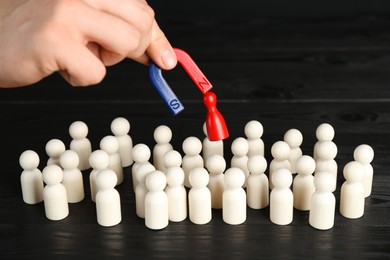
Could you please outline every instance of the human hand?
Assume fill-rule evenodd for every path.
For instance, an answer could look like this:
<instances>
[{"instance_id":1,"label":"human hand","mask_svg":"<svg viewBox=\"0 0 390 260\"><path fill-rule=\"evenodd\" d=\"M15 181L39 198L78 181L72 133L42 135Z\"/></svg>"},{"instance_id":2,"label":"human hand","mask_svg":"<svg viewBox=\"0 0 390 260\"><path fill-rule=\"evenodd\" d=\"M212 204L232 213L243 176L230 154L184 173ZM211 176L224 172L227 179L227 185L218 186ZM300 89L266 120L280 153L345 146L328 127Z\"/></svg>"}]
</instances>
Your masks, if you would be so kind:
<instances>
[{"instance_id":1,"label":"human hand","mask_svg":"<svg viewBox=\"0 0 390 260\"><path fill-rule=\"evenodd\" d=\"M148 64L150 59L163 69L173 69L176 65L177 59L170 44L154 18L154 11L144 0L5 0L0 0L0 87L15 87L29 85L35 83L57 71L73 86L85 86L99 83L104 77L106 73L106 67L116 64L124 59L129 58L144 64Z\"/></svg>"}]
</instances>

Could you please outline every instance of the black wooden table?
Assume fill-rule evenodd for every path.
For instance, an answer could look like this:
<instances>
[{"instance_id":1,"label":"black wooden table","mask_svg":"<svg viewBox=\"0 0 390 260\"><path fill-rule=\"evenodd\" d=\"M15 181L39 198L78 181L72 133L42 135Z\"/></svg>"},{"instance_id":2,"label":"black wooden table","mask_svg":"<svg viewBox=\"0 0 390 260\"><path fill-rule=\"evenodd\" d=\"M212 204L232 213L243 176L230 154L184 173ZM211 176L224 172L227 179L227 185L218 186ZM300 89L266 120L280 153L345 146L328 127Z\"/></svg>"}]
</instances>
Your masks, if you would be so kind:
<instances>
[{"instance_id":1,"label":"black wooden table","mask_svg":"<svg viewBox=\"0 0 390 260\"><path fill-rule=\"evenodd\" d=\"M228 2L216 1L151 1L157 19L173 45L188 52L213 84L219 99L218 107L225 117L231 136L225 142L225 157L229 166L231 156L230 145L234 138L244 136L243 126L251 119L259 120L263 124L266 159L271 162L270 148L273 143L282 139L285 132L291 128L298 128L304 135L303 154L312 155L317 125L326 122L332 124L336 133L334 140L338 147L337 161L339 166L338 185L335 194L337 202L334 227L327 231L316 230L308 224L309 213L294 210L294 221L288 226L276 226L269 221L269 209L248 211L247 221L243 225L233 226L223 223L221 210L213 210L213 219L208 225L195 225L188 220L178 223L170 223L166 229L159 231L148 230L135 213L135 203L129 168L125 168L125 181L117 188L121 195L123 221L115 227L105 228L96 223L95 205L90 199L88 180L89 171L84 171L86 198L80 203L70 205L70 215L65 219L54 223L45 217L43 203L28 206L22 200L19 177L22 171L18 161L21 153L28 149L35 150L41 157L40 170L44 168L47 158L44 148L49 139L62 139L68 148L71 140L67 129L73 121L82 120L88 124L93 150L98 149L101 138L110 134L110 122L121 115L131 122L131 134L134 143L145 143L152 149L154 145L153 130L161 124L168 125L174 133L172 141L174 148L182 153L181 144L188 135L203 138L202 126L206 111L202 103L202 96L180 66L171 71L164 72L164 76L186 108L180 115L173 117L148 80L147 67L128 60L109 68L106 79L96 86L85 88L72 88L56 74L30 87L0 90L1 167L0 198L0 259L75 256L86 258L125 256L156 258L188 257L193 258L308 258L390 258L390 154L388 149L390 142L390 9L386 1L315 1L272 1L257 3L253 1ZM365 212L362 218L354 220L343 218L338 211L343 166L352 159L353 148L364 143L371 145L375 151L373 193L366 199Z\"/></svg>"}]
</instances>

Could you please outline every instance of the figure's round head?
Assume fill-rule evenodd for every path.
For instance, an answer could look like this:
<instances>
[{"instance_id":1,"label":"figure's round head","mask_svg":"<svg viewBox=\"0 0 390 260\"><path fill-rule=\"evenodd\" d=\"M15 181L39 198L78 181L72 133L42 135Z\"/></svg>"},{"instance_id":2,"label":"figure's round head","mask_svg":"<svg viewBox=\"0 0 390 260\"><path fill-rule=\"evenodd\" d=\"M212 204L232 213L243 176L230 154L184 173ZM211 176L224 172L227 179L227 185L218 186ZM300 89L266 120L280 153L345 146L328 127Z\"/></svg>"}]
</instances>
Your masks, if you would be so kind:
<instances>
[{"instance_id":1,"label":"figure's round head","mask_svg":"<svg viewBox=\"0 0 390 260\"><path fill-rule=\"evenodd\" d=\"M74 151L70 150L66 150L60 157L60 164L62 168L68 170L75 169L78 167L79 163L79 158L78 154Z\"/></svg>"},{"instance_id":2,"label":"figure's round head","mask_svg":"<svg viewBox=\"0 0 390 260\"><path fill-rule=\"evenodd\" d=\"M192 187L206 187L209 181L209 175L206 169L202 167L199 167L192 169L189 174L189 181Z\"/></svg>"},{"instance_id":3,"label":"figure's round head","mask_svg":"<svg viewBox=\"0 0 390 260\"><path fill-rule=\"evenodd\" d=\"M53 139L46 143L45 150L48 156L52 158L59 158L62 153L65 152L66 148L64 143L61 140L57 139Z\"/></svg>"},{"instance_id":4,"label":"figure's round head","mask_svg":"<svg viewBox=\"0 0 390 260\"><path fill-rule=\"evenodd\" d=\"M209 157L206 162L206 167L210 174L217 173L222 173L225 171L226 167L226 162L224 158L220 155L219 155L216 154Z\"/></svg>"},{"instance_id":5,"label":"figure's round head","mask_svg":"<svg viewBox=\"0 0 390 260\"><path fill-rule=\"evenodd\" d=\"M88 134L88 127L84 122L80 121L76 121L72 123L69 128L69 133L72 138L78 140L86 138Z\"/></svg>"},{"instance_id":6,"label":"figure's round head","mask_svg":"<svg viewBox=\"0 0 390 260\"><path fill-rule=\"evenodd\" d=\"M134 162L139 163L143 163L147 162L150 158L151 156L151 152L149 148L146 144L141 143L139 144L138 144L133 147L131 152Z\"/></svg>"},{"instance_id":7,"label":"figure's round head","mask_svg":"<svg viewBox=\"0 0 390 260\"><path fill-rule=\"evenodd\" d=\"M183 184L185 178L184 173L184 171L179 167L172 167L166 170L166 172L167 184L171 186L179 186Z\"/></svg>"},{"instance_id":8,"label":"figure's round head","mask_svg":"<svg viewBox=\"0 0 390 260\"><path fill-rule=\"evenodd\" d=\"M335 133L334 129L331 125L327 123L322 123L324 124L319 125L316 130L316 136L319 141L329 141L333 140Z\"/></svg>"},{"instance_id":9,"label":"figure's round head","mask_svg":"<svg viewBox=\"0 0 390 260\"><path fill-rule=\"evenodd\" d=\"M316 166L316 162L315 161L312 157L307 155L302 155L297 161L295 166L298 173L304 175L308 175L312 174L315 170Z\"/></svg>"},{"instance_id":10,"label":"figure's round head","mask_svg":"<svg viewBox=\"0 0 390 260\"><path fill-rule=\"evenodd\" d=\"M205 93L203 97L203 101L204 105L208 108L213 107L215 107L217 102L217 98L216 95L212 92L209 91Z\"/></svg>"},{"instance_id":11,"label":"figure's round head","mask_svg":"<svg viewBox=\"0 0 390 260\"><path fill-rule=\"evenodd\" d=\"M332 160L337 156L338 150L338 149L336 145L333 141L322 141L322 142L318 144L317 149L316 148L318 158L322 160Z\"/></svg>"},{"instance_id":12,"label":"figure's round head","mask_svg":"<svg viewBox=\"0 0 390 260\"><path fill-rule=\"evenodd\" d=\"M197 137L191 136L185 139L182 145L182 148L185 154L188 155L195 155L200 154L200 153L202 149L202 143Z\"/></svg>"},{"instance_id":13,"label":"figure's round head","mask_svg":"<svg viewBox=\"0 0 390 260\"><path fill-rule=\"evenodd\" d=\"M31 150L26 150L20 155L19 162L21 167L25 170L32 170L36 169L39 165L40 161L38 154L35 151Z\"/></svg>"},{"instance_id":14,"label":"figure's round head","mask_svg":"<svg viewBox=\"0 0 390 260\"><path fill-rule=\"evenodd\" d=\"M260 174L265 172L267 168L267 162L265 158L263 156L259 155L255 155L250 157L249 157L247 166L250 173Z\"/></svg>"},{"instance_id":15,"label":"figure's round head","mask_svg":"<svg viewBox=\"0 0 390 260\"><path fill-rule=\"evenodd\" d=\"M158 170L157 170L148 174L145 181L146 186L149 191L154 192L159 191L163 191L166 186L166 177L164 173Z\"/></svg>"},{"instance_id":16,"label":"figure's round head","mask_svg":"<svg viewBox=\"0 0 390 260\"><path fill-rule=\"evenodd\" d=\"M119 144L116 138L116 137L109 135L102 138L102 140L100 142L100 149L106 151L109 155L112 154L117 153L119 149Z\"/></svg>"},{"instance_id":17,"label":"figure's round head","mask_svg":"<svg viewBox=\"0 0 390 260\"><path fill-rule=\"evenodd\" d=\"M286 160L289 158L290 152L291 151L290 147L286 142L282 141L278 141L274 143L271 148L271 153L273 157L274 158L278 160Z\"/></svg>"},{"instance_id":18,"label":"figure's round head","mask_svg":"<svg viewBox=\"0 0 390 260\"><path fill-rule=\"evenodd\" d=\"M224 175L224 180L226 187L235 188L237 188L242 187L242 186L245 182L245 173L239 168L234 167L227 169Z\"/></svg>"},{"instance_id":19,"label":"figure's round head","mask_svg":"<svg viewBox=\"0 0 390 260\"><path fill-rule=\"evenodd\" d=\"M177 166L177 167L181 166L182 162L182 157L180 153L177 151L175 150L171 150L167 152L163 155L163 160L165 168L167 168Z\"/></svg>"},{"instance_id":20,"label":"figure's round head","mask_svg":"<svg viewBox=\"0 0 390 260\"><path fill-rule=\"evenodd\" d=\"M143 183L143 186L145 183L145 179L148 174L156 170L154 166L150 163L142 163L137 169L135 177L138 182L139 183Z\"/></svg>"},{"instance_id":21,"label":"figure's round head","mask_svg":"<svg viewBox=\"0 0 390 260\"><path fill-rule=\"evenodd\" d=\"M355 148L353 155L354 159L359 162L363 164L369 164L373 161L374 157L374 151L372 147L366 144L362 144Z\"/></svg>"},{"instance_id":22,"label":"figure's round head","mask_svg":"<svg viewBox=\"0 0 390 260\"><path fill-rule=\"evenodd\" d=\"M126 118L120 117L117 118L112 121L112 122L110 127L112 132L115 136L123 136L128 134L130 130L130 125L129 121Z\"/></svg>"},{"instance_id":23,"label":"figure's round head","mask_svg":"<svg viewBox=\"0 0 390 260\"><path fill-rule=\"evenodd\" d=\"M164 125L161 125L157 127L154 132L154 138L157 144L161 144L168 143L171 141L172 137L172 132L170 128L168 126Z\"/></svg>"},{"instance_id":24,"label":"figure's round head","mask_svg":"<svg viewBox=\"0 0 390 260\"><path fill-rule=\"evenodd\" d=\"M284 141L292 148L298 147L302 144L303 140L303 136L301 132L299 130L295 129L291 129L287 131L284 136Z\"/></svg>"},{"instance_id":25,"label":"figure's round head","mask_svg":"<svg viewBox=\"0 0 390 260\"><path fill-rule=\"evenodd\" d=\"M281 168L277 169L273 172L271 177L272 179L272 183L273 183L275 187L282 188L287 188L292 184L292 180L293 180L291 172L288 169L284 168Z\"/></svg>"},{"instance_id":26,"label":"figure's round head","mask_svg":"<svg viewBox=\"0 0 390 260\"><path fill-rule=\"evenodd\" d=\"M54 165L49 165L44 168L42 172L43 180L47 185L53 185L61 183L61 182L63 178L63 171L59 166L52 164Z\"/></svg>"},{"instance_id":27,"label":"figure's round head","mask_svg":"<svg viewBox=\"0 0 390 260\"><path fill-rule=\"evenodd\" d=\"M97 150L92 152L89 158L89 162L92 168L98 170L106 169L108 167L109 163L109 157L108 153L103 150Z\"/></svg>"},{"instance_id":28,"label":"figure's round head","mask_svg":"<svg viewBox=\"0 0 390 260\"><path fill-rule=\"evenodd\" d=\"M250 120L252 121L247 122L246 126L245 124L244 132L247 138L252 139L257 139L262 137L263 133L263 127L261 123L259 121L255 120Z\"/></svg>"},{"instance_id":29,"label":"figure's round head","mask_svg":"<svg viewBox=\"0 0 390 260\"><path fill-rule=\"evenodd\" d=\"M98 189L98 190L102 190L113 189L117 183L117 176L113 170L109 169L105 169L98 173L96 177L96 185Z\"/></svg>"},{"instance_id":30,"label":"figure's round head","mask_svg":"<svg viewBox=\"0 0 390 260\"><path fill-rule=\"evenodd\" d=\"M233 142L231 146L231 150L233 154L233 155L240 156L244 156L248 153L249 149L249 145L247 140L246 139L242 137L237 137Z\"/></svg>"},{"instance_id":31,"label":"figure's round head","mask_svg":"<svg viewBox=\"0 0 390 260\"><path fill-rule=\"evenodd\" d=\"M355 161L351 161L344 166L343 171L343 175L347 181L356 182L362 181L364 177L364 169L363 165L359 162Z\"/></svg>"}]
</instances>

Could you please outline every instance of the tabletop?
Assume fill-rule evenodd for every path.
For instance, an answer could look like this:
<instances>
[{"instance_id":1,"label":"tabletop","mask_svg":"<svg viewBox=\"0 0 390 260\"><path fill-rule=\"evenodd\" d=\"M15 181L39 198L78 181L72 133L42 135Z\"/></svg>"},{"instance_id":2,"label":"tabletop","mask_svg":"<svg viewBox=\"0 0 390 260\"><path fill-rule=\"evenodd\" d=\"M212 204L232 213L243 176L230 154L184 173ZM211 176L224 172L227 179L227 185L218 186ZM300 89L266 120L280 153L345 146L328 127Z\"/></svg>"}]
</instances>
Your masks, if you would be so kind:
<instances>
[{"instance_id":1,"label":"tabletop","mask_svg":"<svg viewBox=\"0 0 390 260\"><path fill-rule=\"evenodd\" d=\"M227 225L222 219L222 210L213 209L211 223L197 226L188 219L178 223L170 222L166 228L158 231L150 230L136 214L130 167L124 168L124 182L116 188L121 196L122 222L114 227L103 227L97 224L95 204L91 201L88 180L89 170L83 171L86 196L82 202L69 205L70 215L61 221L50 221L45 216L43 203L28 205L23 202L21 193L19 155L29 149L36 151L40 157L40 171L44 168L48 157L45 152L45 143L54 138L62 139L68 150L71 139L68 130L71 123L78 120L84 121L89 127L88 137L94 150L99 149L99 142L105 135L111 135L110 122L117 117L125 117L131 124L130 134L134 144L145 143L152 149L155 144L152 134L158 125L168 125L173 131L172 146L182 154L182 141L191 135L203 139L202 127L206 113L201 94L181 67L162 73L185 107L184 111L176 116L172 115L154 89L148 77L148 67L128 60L108 68L106 78L94 87L72 88L57 73L29 87L0 90L1 162L3 179L0 183L0 255L1 259L48 257L80 257L87 258L106 257L191 258L307 258L390 258L390 178L388 172L390 161L390 72L390 4L386 1L315 1L239 1L203 1L187 2L175 1L149 1L156 12L156 19L173 45L188 52L211 82L218 97L218 106L228 125L230 137L224 141L224 156L229 167L232 156L230 145L235 138L244 136L244 125L251 120L259 120L264 128L265 157L269 164L272 159L270 149L273 143L282 139L287 130L295 128L302 132L304 139L302 146L303 154L312 155L316 128L324 122L334 126L338 168L335 221L334 227L326 231L316 230L309 225L309 212L294 210L293 223L283 226L275 225L269 219L269 208L259 210L247 209L247 219L242 225ZM345 182L342 172L344 166L353 159L353 151L359 144L369 144L375 150L372 194L365 200L365 213L360 219L347 219L339 213L341 183Z\"/></svg>"}]
</instances>

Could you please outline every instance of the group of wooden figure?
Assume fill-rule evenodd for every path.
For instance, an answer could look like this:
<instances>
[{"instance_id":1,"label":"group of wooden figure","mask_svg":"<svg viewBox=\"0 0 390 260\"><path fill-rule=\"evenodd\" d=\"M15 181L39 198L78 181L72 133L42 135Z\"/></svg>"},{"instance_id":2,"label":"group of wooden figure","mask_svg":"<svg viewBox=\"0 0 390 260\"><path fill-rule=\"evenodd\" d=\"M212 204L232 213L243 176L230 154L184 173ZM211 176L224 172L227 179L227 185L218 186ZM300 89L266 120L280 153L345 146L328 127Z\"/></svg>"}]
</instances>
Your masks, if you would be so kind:
<instances>
[{"instance_id":1,"label":"group of wooden figure","mask_svg":"<svg viewBox=\"0 0 390 260\"><path fill-rule=\"evenodd\" d=\"M269 175L265 174L268 165L264 157L263 126L258 120L249 121L245 126L245 136L234 139L231 145L232 158L228 170L224 155L224 141L209 141L204 124L203 129L205 136L203 141L193 136L186 138L182 144L183 156L170 145L172 130L166 125L159 125L154 132L155 145L152 151L147 145L140 143L133 146L133 141L129 134L130 122L121 116L112 121L111 126L112 135L105 136L100 142L100 149L92 151L87 125L81 121L74 121L69 128L69 133L72 138L69 151L60 139L52 139L44 147L49 158L42 172L38 168L40 161L38 154L32 150L25 150L18 159L23 170L20 178L23 198L24 202L30 204L44 203L46 217L51 220L61 220L69 215L68 203L77 203L83 200L85 196L82 172L92 168L89 177L91 200L96 203L97 224L108 227L119 224L122 220L120 194L114 187L124 182L123 167L131 167L132 183L135 194L136 216L145 219L145 224L149 229L158 230L167 227L170 221L179 222L189 217L191 222L199 225L209 223L212 218L212 209L222 209L222 218L227 224L236 225L245 223L247 215L247 207L254 209L263 209L269 206L270 221L278 225L289 225L293 220L293 209L309 211L309 224L316 229L327 230L334 226L336 200L333 193L336 189L338 167L335 158L337 154L337 147L333 140L335 133L334 129L330 124L324 123L317 127L316 133L317 141L314 147L313 156L303 155L300 147L304 138L298 129L290 129L284 135L283 141L276 141L271 148L272 160L269 165ZM353 219L361 217L364 213L365 200L371 193L373 170L371 163L374 157L374 151L369 145L363 144L356 147L353 153L354 161L347 163L343 169L345 181L341 186L339 211L342 216Z\"/></svg>"}]
</instances>

